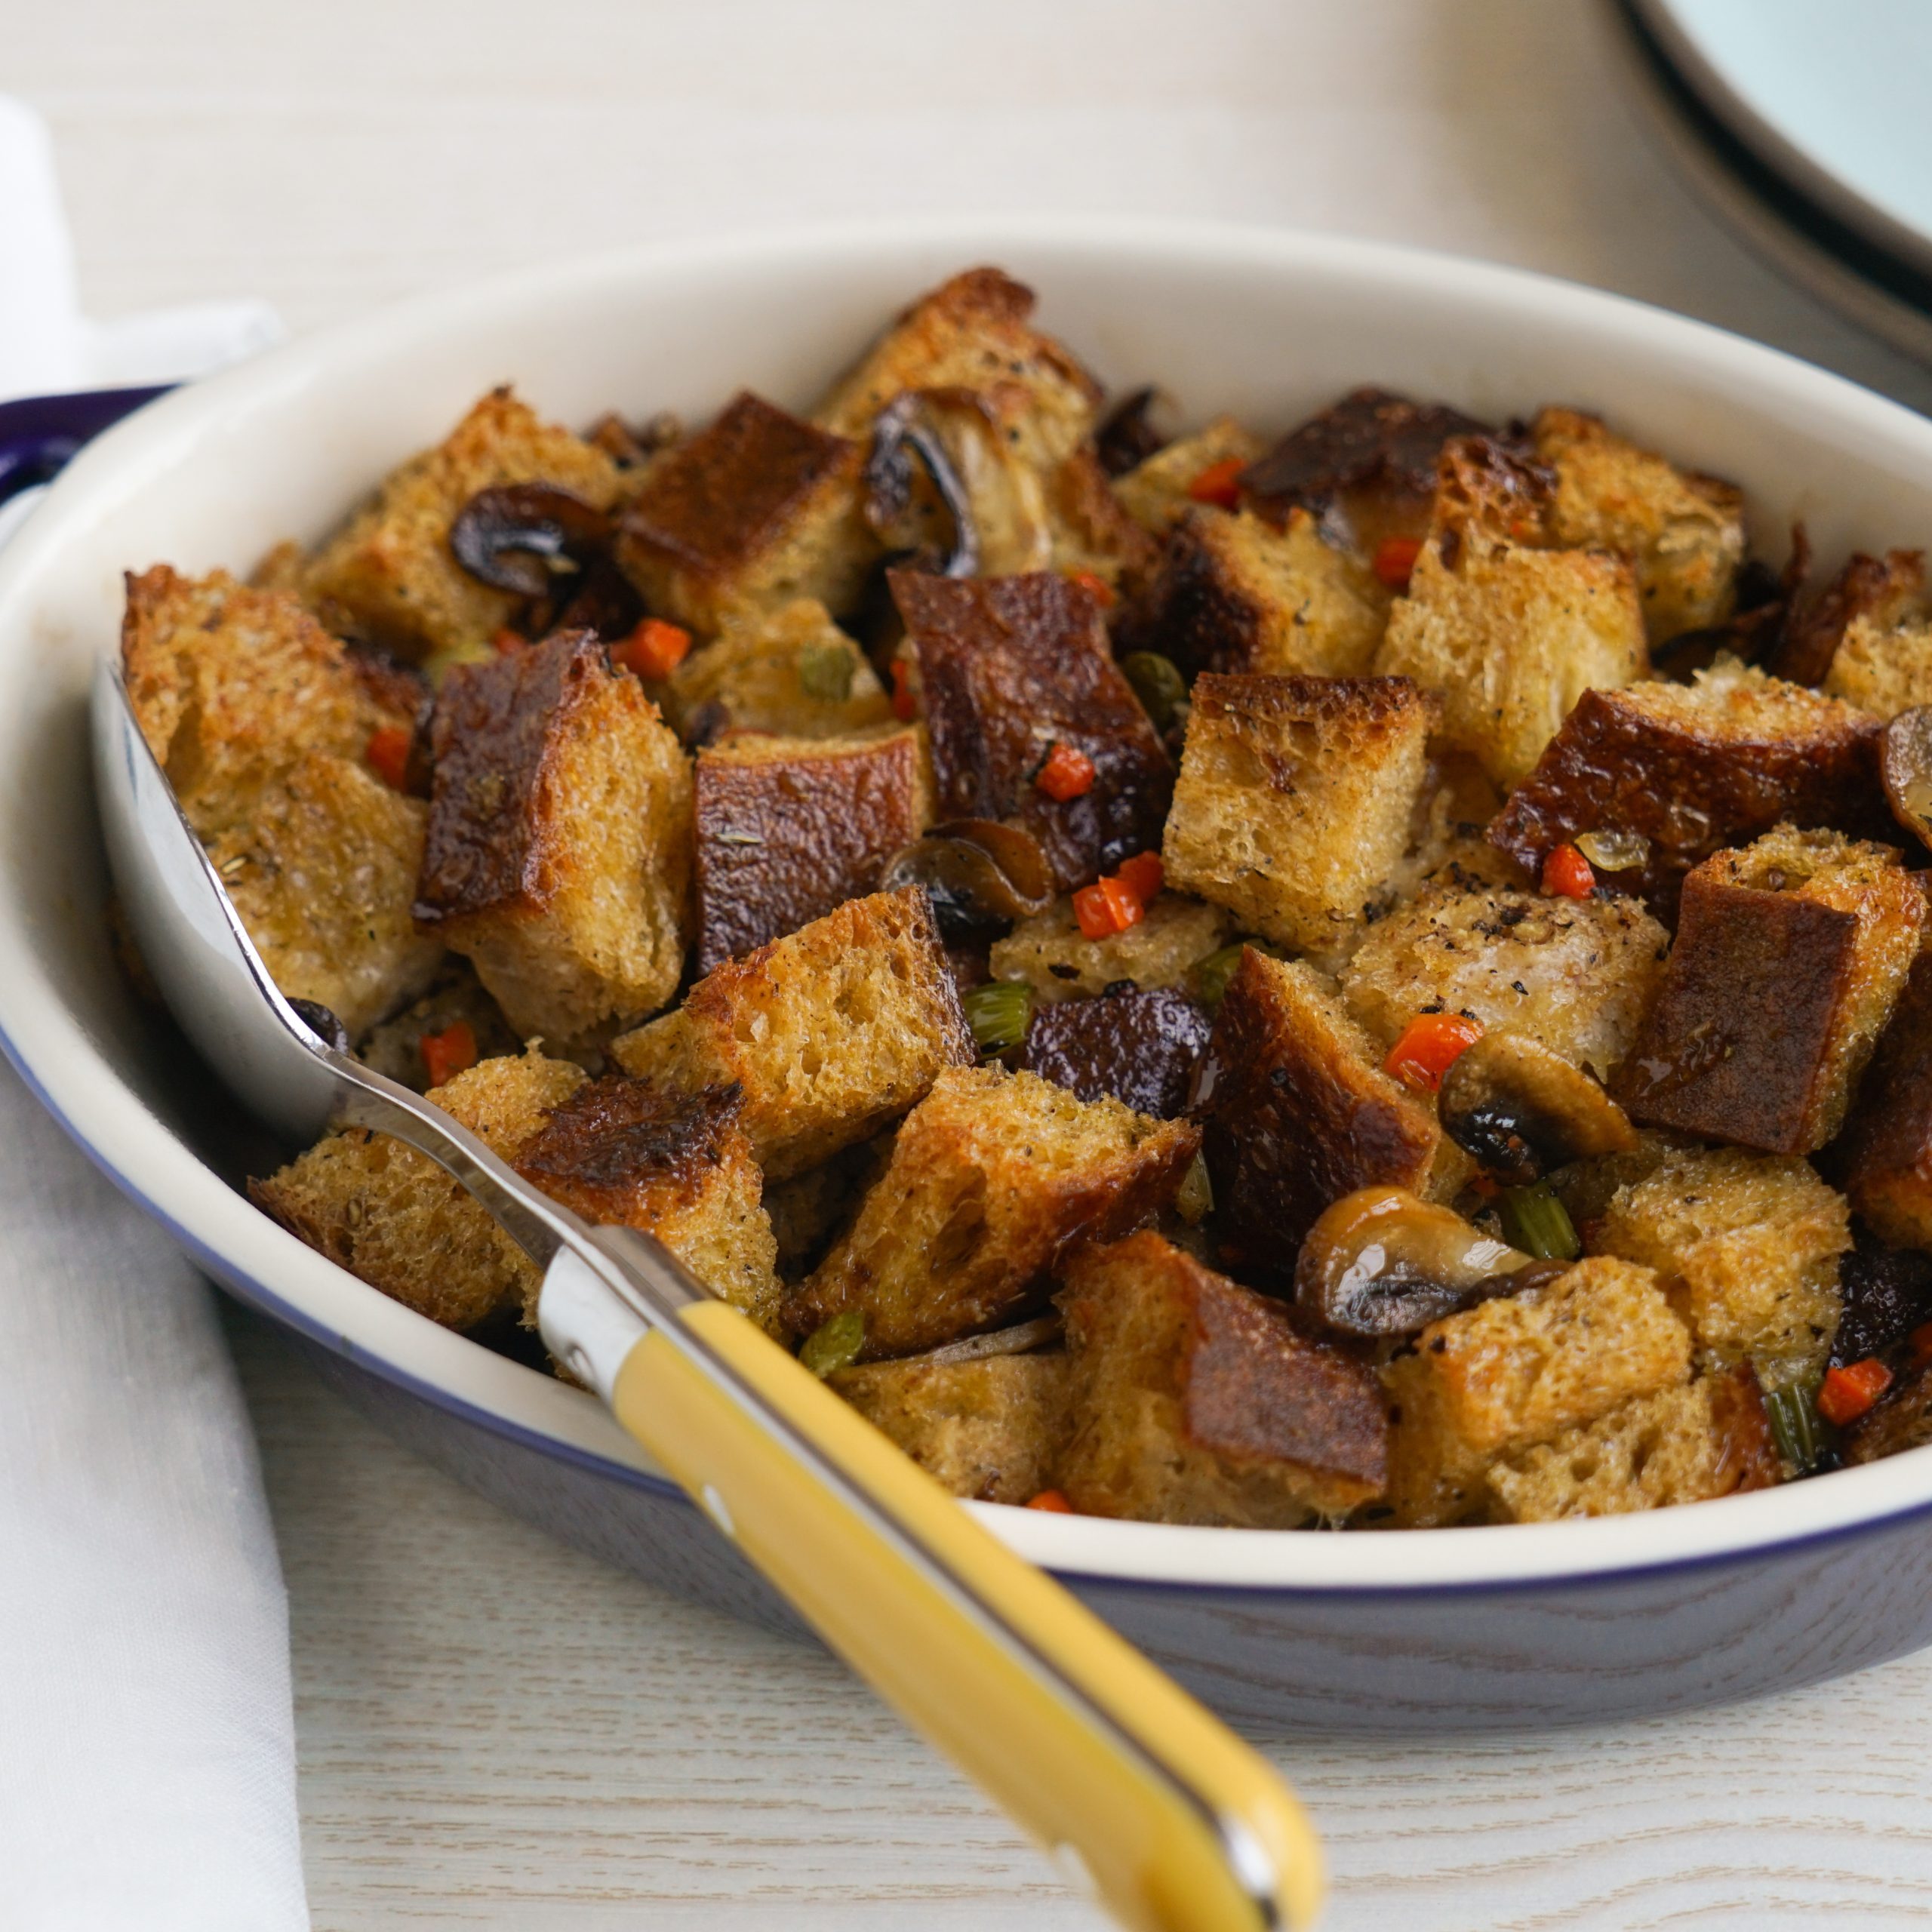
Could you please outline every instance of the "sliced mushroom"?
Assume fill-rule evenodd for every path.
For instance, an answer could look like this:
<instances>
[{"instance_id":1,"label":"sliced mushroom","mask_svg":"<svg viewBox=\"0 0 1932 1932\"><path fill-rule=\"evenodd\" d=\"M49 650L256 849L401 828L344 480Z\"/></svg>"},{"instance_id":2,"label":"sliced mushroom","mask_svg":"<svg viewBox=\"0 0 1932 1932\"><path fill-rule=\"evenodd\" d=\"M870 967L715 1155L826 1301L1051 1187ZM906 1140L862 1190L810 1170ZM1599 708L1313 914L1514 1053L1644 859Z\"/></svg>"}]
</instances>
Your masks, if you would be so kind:
<instances>
[{"instance_id":1,"label":"sliced mushroom","mask_svg":"<svg viewBox=\"0 0 1932 1932\"><path fill-rule=\"evenodd\" d=\"M1487 1235L1447 1208L1426 1203L1407 1190L1388 1186L1359 1189L1332 1204L1321 1215L1303 1243L1295 1275L1297 1306L1331 1328L1355 1336L1384 1337L1414 1334L1435 1321L1495 1295L1513 1292L1518 1272L1532 1267L1534 1258Z\"/></svg>"},{"instance_id":2,"label":"sliced mushroom","mask_svg":"<svg viewBox=\"0 0 1932 1932\"><path fill-rule=\"evenodd\" d=\"M878 890L890 891L916 884L928 890L942 934L950 940L985 928L1036 915L1046 909L1054 894L1051 866L1038 840L1023 829L992 820L966 820L943 823L891 857L881 875Z\"/></svg>"},{"instance_id":3,"label":"sliced mushroom","mask_svg":"<svg viewBox=\"0 0 1932 1932\"><path fill-rule=\"evenodd\" d=\"M1887 726L1881 740L1880 770L1887 799L1899 824L1923 843L1932 844L1932 707L1918 707L1900 712Z\"/></svg>"},{"instance_id":4,"label":"sliced mushroom","mask_svg":"<svg viewBox=\"0 0 1932 1932\"><path fill-rule=\"evenodd\" d=\"M1451 1138L1498 1178L1512 1186L1530 1186L1554 1168L1591 1155L1631 1152L1638 1145L1635 1131L1624 1111L1589 1075L1531 1038L1506 1033L1490 1033L1460 1056L1444 1076L1439 1096L1441 1125Z\"/></svg>"},{"instance_id":5,"label":"sliced mushroom","mask_svg":"<svg viewBox=\"0 0 1932 1932\"><path fill-rule=\"evenodd\" d=\"M866 517L875 531L884 536L904 514L911 500L912 479L912 456L916 454L948 512L952 527L952 548L937 563L937 574L955 577L973 577L979 568L980 544L970 495L939 435L928 417L926 399L919 392L907 392L886 406L878 415L863 473Z\"/></svg>"},{"instance_id":6,"label":"sliced mushroom","mask_svg":"<svg viewBox=\"0 0 1932 1932\"><path fill-rule=\"evenodd\" d=\"M1117 477L1137 466L1166 446L1168 440L1154 427L1149 417L1158 393L1152 386L1143 386L1128 395L1115 407L1095 433L1095 451L1102 467L1109 477Z\"/></svg>"},{"instance_id":7,"label":"sliced mushroom","mask_svg":"<svg viewBox=\"0 0 1932 1932\"><path fill-rule=\"evenodd\" d=\"M482 490L468 500L452 524L449 539L451 552L467 574L492 587L534 598L549 592L554 574L576 572L609 537L609 520L604 512L566 488L539 482L502 486Z\"/></svg>"}]
</instances>

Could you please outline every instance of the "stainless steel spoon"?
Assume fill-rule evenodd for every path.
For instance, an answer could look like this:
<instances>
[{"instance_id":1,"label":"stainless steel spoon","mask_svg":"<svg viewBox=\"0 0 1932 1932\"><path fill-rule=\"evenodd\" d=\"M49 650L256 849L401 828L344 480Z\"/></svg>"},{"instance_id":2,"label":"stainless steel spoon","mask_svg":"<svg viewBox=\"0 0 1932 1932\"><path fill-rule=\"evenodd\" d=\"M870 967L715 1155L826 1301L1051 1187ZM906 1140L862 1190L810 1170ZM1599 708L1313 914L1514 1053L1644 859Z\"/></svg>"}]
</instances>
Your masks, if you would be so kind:
<instances>
[{"instance_id":1,"label":"stainless steel spoon","mask_svg":"<svg viewBox=\"0 0 1932 1932\"><path fill-rule=\"evenodd\" d=\"M331 1127L358 1126L395 1137L441 1163L545 1270L538 1315L543 1339L847 1661L1131 1927L1232 1932L1312 1922L1322 1887L1319 1850L1300 1807L1269 1766L1058 1586L1010 1551L907 1458L734 1309L713 1297L652 1237L625 1227L592 1226L535 1189L441 1110L357 1062L327 1010L294 1005L275 989L140 729L116 664L103 661L93 697L93 745L97 793L115 885L153 978L185 1032L234 1094L293 1145L308 1146Z\"/></svg>"}]
</instances>

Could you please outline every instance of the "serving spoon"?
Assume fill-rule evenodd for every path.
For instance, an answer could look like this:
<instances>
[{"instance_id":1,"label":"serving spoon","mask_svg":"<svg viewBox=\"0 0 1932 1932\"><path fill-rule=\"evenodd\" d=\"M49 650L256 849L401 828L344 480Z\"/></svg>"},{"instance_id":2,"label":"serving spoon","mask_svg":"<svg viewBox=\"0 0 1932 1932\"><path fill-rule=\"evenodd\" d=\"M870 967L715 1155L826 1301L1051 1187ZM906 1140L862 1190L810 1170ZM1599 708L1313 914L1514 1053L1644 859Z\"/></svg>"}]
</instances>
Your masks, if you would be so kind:
<instances>
[{"instance_id":1,"label":"serving spoon","mask_svg":"<svg viewBox=\"0 0 1932 1932\"><path fill-rule=\"evenodd\" d=\"M271 980L138 725L118 663L102 660L92 696L92 743L97 795L115 887L153 979L184 1032L238 1100L293 1146L309 1146L331 1127L373 1129L408 1143L447 1168L545 1272L537 1313L543 1340L841 1656L917 1729L971 1776L1124 1924L1144 1932L1251 1932L1311 1924L1323 1886L1318 1846L1301 1810L1272 1767L1069 1594L998 1540L933 1479L731 1305L713 1297L651 1235L623 1226L593 1226L535 1188L441 1109L355 1060L328 1009L285 998Z\"/></svg>"}]
</instances>

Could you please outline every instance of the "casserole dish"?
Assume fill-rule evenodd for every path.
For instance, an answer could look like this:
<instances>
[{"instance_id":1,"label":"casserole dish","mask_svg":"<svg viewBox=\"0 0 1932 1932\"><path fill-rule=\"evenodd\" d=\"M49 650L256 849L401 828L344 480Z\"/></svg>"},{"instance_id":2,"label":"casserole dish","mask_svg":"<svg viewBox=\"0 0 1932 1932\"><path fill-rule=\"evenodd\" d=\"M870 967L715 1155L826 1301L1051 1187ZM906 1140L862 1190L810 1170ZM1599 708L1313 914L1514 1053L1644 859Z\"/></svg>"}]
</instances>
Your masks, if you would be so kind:
<instances>
[{"instance_id":1,"label":"casserole dish","mask_svg":"<svg viewBox=\"0 0 1932 1932\"><path fill-rule=\"evenodd\" d=\"M1505 271L1319 237L1082 219L851 230L605 257L420 302L318 336L146 409L82 455L0 562L0 1029L21 1072L94 1157L235 1293L302 1335L331 1377L408 1442L501 1503L641 1574L752 1616L783 1616L737 1558L583 1394L436 1327L339 1271L254 1210L233 1182L260 1162L186 1056L134 1002L112 961L87 782L83 709L93 663L114 642L123 571L165 558L186 571L246 561L285 535L314 540L371 478L436 435L480 390L509 379L548 414L579 421L608 403L700 416L743 383L785 402L810 397L903 294L971 260L997 261L1041 291L1044 325L1079 343L1116 387L1158 374L1191 421L1226 409L1265 429L1286 426L1352 384L1371 380L1501 420L1555 398L1606 415L1632 438L1743 484L1761 531L1804 517L1825 564L1932 525L1932 428L1904 411L1768 349L1611 297ZM1810 1482L1641 1516L1386 1537L1301 1535L1170 1527L990 1508L988 1518L1212 1703L1276 1721L1390 1730L1572 1721L1680 1708L1758 1694L1897 1655L1932 1635L1921 1519L1932 1509L1932 1458L1917 1452Z\"/></svg>"}]
</instances>

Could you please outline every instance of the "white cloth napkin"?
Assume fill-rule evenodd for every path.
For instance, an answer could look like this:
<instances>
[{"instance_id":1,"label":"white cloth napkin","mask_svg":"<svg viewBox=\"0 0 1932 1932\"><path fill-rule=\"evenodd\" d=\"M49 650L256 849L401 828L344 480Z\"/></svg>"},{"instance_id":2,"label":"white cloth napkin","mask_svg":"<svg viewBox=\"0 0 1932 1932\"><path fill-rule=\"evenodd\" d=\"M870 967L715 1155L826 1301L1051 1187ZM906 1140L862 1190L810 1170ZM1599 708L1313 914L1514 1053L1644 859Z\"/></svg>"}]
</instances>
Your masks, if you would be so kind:
<instances>
[{"instance_id":1,"label":"white cloth napkin","mask_svg":"<svg viewBox=\"0 0 1932 1932\"><path fill-rule=\"evenodd\" d=\"M208 1284L158 1229L99 1177L8 1068L0 1066L0 1927L18 1932L292 1932L307 1926L298 1838L285 1598L251 1429ZM275 338L275 318L258 303L176 312L101 326L81 318L45 128L20 106L0 96L0 396L174 379L207 370Z\"/></svg>"}]
</instances>

